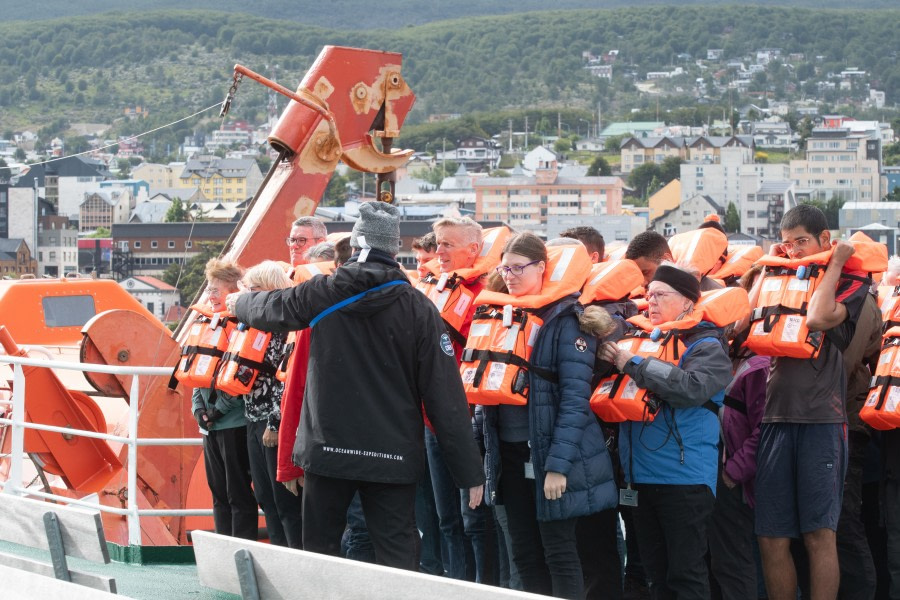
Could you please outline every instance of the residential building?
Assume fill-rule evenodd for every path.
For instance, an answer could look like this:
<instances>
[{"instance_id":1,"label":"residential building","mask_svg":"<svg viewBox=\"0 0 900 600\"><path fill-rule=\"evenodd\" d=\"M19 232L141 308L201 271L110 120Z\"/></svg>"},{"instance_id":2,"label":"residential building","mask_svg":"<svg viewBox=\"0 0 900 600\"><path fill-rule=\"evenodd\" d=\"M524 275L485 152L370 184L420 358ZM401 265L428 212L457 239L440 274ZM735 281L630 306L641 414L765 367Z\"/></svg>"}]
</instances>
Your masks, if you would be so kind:
<instances>
[{"instance_id":1,"label":"residential building","mask_svg":"<svg viewBox=\"0 0 900 600\"><path fill-rule=\"evenodd\" d=\"M43 276L56 277L62 277L69 273L78 273L78 230L70 225L66 217L56 216L46 216L39 219L38 247L38 273Z\"/></svg>"},{"instance_id":2,"label":"residential building","mask_svg":"<svg viewBox=\"0 0 900 600\"><path fill-rule=\"evenodd\" d=\"M174 287L155 277L139 276L130 277L120 281L120 285L133 296L152 314L161 320L165 319L167 312L173 306L180 305L181 299L180 292Z\"/></svg>"},{"instance_id":3,"label":"residential building","mask_svg":"<svg viewBox=\"0 0 900 600\"><path fill-rule=\"evenodd\" d=\"M32 165L28 171L16 179L13 186L21 188L33 188L36 179L40 195L53 204L58 215L69 217L72 221L77 220L80 208L85 193L98 187L99 183L113 177L102 162L81 156L64 157L44 165Z\"/></svg>"},{"instance_id":4,"label":"residential building","mask_svg":"<svg viewBox=\"0 0 900 600\"><path fill-rule=\"evenodd\" d=\"M237 121L233 123L223 124L221 128L212 132L211 139L206 140L206 149L213 150L219 148L230 148L233 146L242 147L246 147L253 143L253 127L245 121Z\"/></svg>"},{"instance_id":5,"label":"residential building","mask_svg":"<svg viewBox=\"0 0 900 600\"><path fill-rule=\"evenodd\" d=\"M751 148L742 144L732 146L719 148L718 162L699 161L683 163L680 168L681 180L681 198L682 202L699 194L709 196L717 205L727 208L733 202L741 215L743 231L749 232L747 222L755 230L769 226L764 213L765 207L753 199L763 183L771 181L781 181L790 180L788 164L754 162Z\"/></svg>"},{"instance_id":6,"label":"residential building","mask_svg":"<svg viewBox=\"0 0 900 600\"><path fill-rule=\"evenodd\" d=\"M85 193L79 212L79 231L92 231L100 227L110 228L115 223L126 223L129 219L131 212L135 206L134 199L128 186L127 187L113 188L98 189Z\"/></svg>"},{"instance_id":7,"label":"residential building","mask_svg":"<svg viewBox=\"0 0 900 600\"><path fill-rule=\"evenodd\" d=\"M653 136L655 131L665 127L665 122L658 121L650 122L641 122L636 121L632 122L618 122L612 123L602 130L599 136L603 141L611 137L620 136L649 137Z\"/></svg>"},{"instance_id":8,"label":"residential building","mask_svg":"<svg viewBox=\"0 0 900 600\"><path fill-rule=\"evenodd\" d=\"M781 219L786 211L797 205L794 182L788 180L778 181L768 180L762 182L756 192L748 196L739 209L741 220L741 230L752 235L774 238L779 235Z\"/></svg>"},{"instance_id":9,"label":"residential building","mask_svg":"<svg viewBox=\"0 0 900 600\"><path fill-rule=\"evenodd\" d=\"M687 154L685 139L680 137L629 137L622 140L620 147L621 160L620 164L622 173L627 174L643 164L650 163L660 164L667 158L671 157L685 159Z\"/></svg>"},{"instance_id":10,"label":"residential building","mask_svg":"<svg viewBox=\"0 0 900 600\"><path fill-rule=\"evenodd\" d=\"M566 216L560 215L548 215L547 220L546 236L548 240L558 237L561 232L574 227L585 226L593 227L601 233L606 243L617 242L628 242L639 233L647 229L647 216L637 216L622 214L617 215Z\"/></svg>"},{"instance_id":11,"label":"residential building","mask_svg":"<svg viewBox=\"0 0 900 600\"><path fill-rule=\"evenodd\" d=\"M880 175L882 143L880 127L866 130L853 129L833 122L837 126L815 127L808 139L805 160L790 160L790 177L796 185L797 193L805 197L826 201L836 197L848 202L871 202L881 199L881 179Z\"/></svg>"},{"instance_id":12,"label":"residential building","mask_svg":"<svg viewBox=\"0 0 900 600\"><path fill-rule=\"evenodd\" d=\"M132 197L135 203L145 201L149 199L149 183L143 180L135 179L130 179L126 180L112 180L101 182L100 189L106 189L122 187L126 187L131 191Z\"/></svg>"},{"instance_id":13,"label":"residential building","mask_svg":"<svg viewBox=\"0 0 900 600\"><path fill-rule=\"evenodd\" d=\"M767 120L750 123L750 134L753 138L753 142L757 148L763 148L783 150L791 150L796 148L796 143L789 123L782 121L771 121Z\"/></svg>"},{"instance_id":14,"label":"residential building","mask_svg":"<svg viewBox=\"0 0 900 600\"><path fill-rule=\"evenodd\" d=\"M249 159L229 159L208 155L203 155L187 161L181 174L177 179L175 187L186 188L200 188L206 198L218 202L239 202L255 194L264 179L255 160Z\"/></svg>"},{"instance_id":15,"label":"residential building","mask_svg":"<svg viewBox=\"0 0 900 600\"><path fill-rule=\"evenodd\" d=\"M457 141L457 147L451 150L436 153L437 162L448 160L466 167L469 172L485 172L495 169L499 166L501 155L500 146L494 139L474 137L465 138Z\"/></svg>"},{"instance_id":16,"label":"residential building","mask_svg":"<svg viewBox=\"0 0 900 600\"><path fill-rule=\"evenodd\" d=\"M0 182L0 238L9 238L9 211L10 205L9 201L10 195L10 187L8 183L4 182Z\"/></svg>"},{"instance_id":17,"label":"residential building","mask_svg":"<svg viewBox=\"0 0 900 600\"><path fill-rule=\"evenodd\" d=\"M661 189L651 196L648 201L649 211L649 218L651 221L661 216L667 211L677 207L681 202L681 183L679 179L673 179Z\"/></svg>"},{"instance_id":18,"label":"residential building","mask_svg":"<svg viewBox=\"0 0 900 600\"><path fill-rule=\"evenodd\" d=\"M20 238L8 238L6 239L0 239L0 276L7 278L17 278L28 274L35 275L37 270L37 262L32 256L30 248L24 239Z\"/></svg>"},{"instance_id":19,"label":"residential building","mask_svg":"<svg viewBox=\"0 0 900 600\"><path fill-rule=\"evenodd\" d=\"M702 224L707 216L711 214L718 214L721 221L724 221L725 209L708 195L697 194L681 202L677 207L667 211L662 215L651 221L649 228L667 237L696 229Z\"/></svg>"},{"instance_id":20,"label":"residential building","mask_svg":"<svg viewBox=\"0 0 900 600\"><path fill-rule=\"evenodd\" d=\"M518 231L531 231L538 234L546 233L548 216L588 216L621 214L624 183L619 177L560 177L556 160L541 164L533 176L526 175L522 169L517 167L510 177L482 178L475 181L475 219L505 221Z\"/></svg>"},{"instance_id":21,"label":"residential building","mask_svg":"<svg viewBox=\"0 0 900 600\"><path fill-rule=\"evenodd\" d=\"M121 223L112 225L112 237L117 255L114 270L124 277L138 275L160 276L167 266L174 264L180 264L201 252L201 242L226 241L236 226L236 222L196 222L192 223ZM288 255L285 249L285 257L272 257L276 259L283 259Z\"/></svg>"},{"instance_id":22,"label":"residential building","mask_svg":"<svg viewBox=\"0 0 900 600\"><path fill-rule=\"evenodd\" d=\"M155 163L144 162L139 165L132 168L130 173L134 179L139 179L145 181L149 184L149 192L155 193L162 189L174 187L176 178L181 171L180 166L176 167Z\"/></svg>"}]
</instances>

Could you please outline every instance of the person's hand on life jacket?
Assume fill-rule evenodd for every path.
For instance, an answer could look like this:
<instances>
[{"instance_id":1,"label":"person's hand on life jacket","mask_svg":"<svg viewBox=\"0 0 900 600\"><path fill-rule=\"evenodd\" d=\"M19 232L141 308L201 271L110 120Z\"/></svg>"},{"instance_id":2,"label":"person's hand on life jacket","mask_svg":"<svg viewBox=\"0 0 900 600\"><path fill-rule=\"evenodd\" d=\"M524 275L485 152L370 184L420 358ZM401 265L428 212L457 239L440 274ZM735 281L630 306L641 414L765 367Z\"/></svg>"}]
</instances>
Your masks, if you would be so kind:
<instances>
[{"instance_id":1,"label":"person's hand on life jacket","mask_svg":"<svg viewBox=\"0 0 900 600\"><path fill-rule=\"evenodd\" d=\"M831 261L842 267L850 257L855 253L855 249L853 245L843 240L832 241L833 251Z\"/></svg>"},{"instance_id":2,"label":"person's hand on life jacket","mask_svg":"<svg viewBox=\"0 0 900 600\"><path fill-rule=\"evenodd\" d=\"M780 243L776 243L771 245L769 252L771 256L783 257L787 256L787 252L783 244Z\"/></svg>"},{"instance_id":3,"label":"person's hand on life jacket","mask_svg":"<svg viewBox=\"0 0 900 600\"><path fill-rule=\"evenodd\" d=\"M234 314L235 306L238 298L243 294L247 293L248 290L242 288L239 291L228 294L226 297L225 303L226 309L229 313Z\"/></svg>"},{"instance_id":4,"label":"person's hand on life jacket","mask_svg":"<svg viewBox=\"0 0 900 600\"><path fill-rule=\"evenodd\" d=\"M549 500L559 500L566 489L567 479L565 475L554 472L547 472L545 476L544 485L544 491L545 497Z\"/></svg>"},{"instance_id":5,"label":"person's hand on life jacket","mask_svg":"<svg viewBox=\"0 0 900 600\"><path fill-rule=\"evenodd\" d=\"M477 508L481 503L483 499L484 486L482 485L477 486L469 488L469 501L468 506L473 510Z\"/></svg>"}]
</instances>

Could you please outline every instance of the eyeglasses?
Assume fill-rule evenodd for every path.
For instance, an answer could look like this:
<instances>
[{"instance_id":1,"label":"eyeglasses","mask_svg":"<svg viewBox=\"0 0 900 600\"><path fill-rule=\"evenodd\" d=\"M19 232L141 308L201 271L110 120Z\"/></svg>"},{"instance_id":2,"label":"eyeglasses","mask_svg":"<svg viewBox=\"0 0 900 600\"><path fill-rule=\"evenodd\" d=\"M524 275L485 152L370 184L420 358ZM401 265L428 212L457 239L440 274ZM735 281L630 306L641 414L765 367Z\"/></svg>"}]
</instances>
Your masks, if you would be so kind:
<instances>
[{"instance_id":1,"label":"eyeglasses","mask_svg":"<svg viewBox=\"0 0 900 600\"><path fill-rule=\"evenodd\" d=\"M288 246L296 245L301 247L306 245L308 241L312 240L315 241L323 239L324 238L317 238L295 237L286 237L285 241Z\"/></svg>"},{"instance_id":2,"label":"eyeglasses","mask_svg":"<svg viewBox=\"0 0 900 600\"><path fill-rule=\"evenodd\" d=\"M207 289L207 295L210 297L219 297L223 295L227 295L225 294L227 293L217 288L209 287Z\"/></svg>"},{"instance_id":3,"label":"eyeglasses","mask_svg":"<svg viewBox=\"0 0 900 600\"><path fill-rule=\"evenodd\" d=\"M500 265L495 268L496 272L502 277L511 274L516 276L520 276L523 274L526 267L533 265L542 261L536 260L526 264L509 266Z\"/></svg>"},{"instance_id":4,"label":"eyeglasses","mask_svg":"<svg viewBox=\"0 0 900 600\"><path fill-rule=\"evenodd\" d=\"M669 295L678 294L678 292L672 291L663 291L661 292L653 292L646 294L646 298L649 302L653 301L655 302L659 302L660 298L664 298L664 297Z\"/></svg>"},{"instance_id":5,"label":"eyeglasses","mask_svg":"<svg viewBox=\"0 0 900 600\"><path fill-rule=\"evenodd\" d=\"M810 242L811 238L809 237L801 237L792 242L782 242L782 246L786 251L790 251L796 247L800 247L804 246Z\"/></svg>"}]
</instances>

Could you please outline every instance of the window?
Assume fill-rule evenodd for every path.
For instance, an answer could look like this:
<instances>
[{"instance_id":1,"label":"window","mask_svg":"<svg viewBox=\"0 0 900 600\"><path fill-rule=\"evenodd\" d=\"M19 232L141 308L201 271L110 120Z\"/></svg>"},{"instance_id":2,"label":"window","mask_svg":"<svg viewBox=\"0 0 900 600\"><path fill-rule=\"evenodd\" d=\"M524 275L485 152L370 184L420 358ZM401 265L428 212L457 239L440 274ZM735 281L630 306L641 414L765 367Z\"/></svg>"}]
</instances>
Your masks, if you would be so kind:
<instances>
[{"instance_id":1,"label":"window","mask_svg":"<svg viewBox=\"0 0 900 600\"><path fill-rule=\"evenodd\" d=\"M189 241L185 241L185 248L188 249L192 248L192 241L188 240Z\"/></svg>"},{"instance_id":2,"label":"window","mask_svg":"<svg viewBox=\"0 0 900 600\"><path fill-rule=\"evenodd\" d=\"M169 240L167 244L167 247L170 249L174 249L175 247L175 242L171 240Z\"/></svg>"},{"instance_id":3,"label":"window","mask_svg":"<svg viewBox=\"0 0 900 600\"><path fill-rule=\"evenodd\" d=\"M45 325L49 327L81 327L96 314L94 297L87 296L68 296L46 297L42 299L43 316Z\"/></svg>"},{"instance_id":4,"label":"window","mask_svg":"<svg viewBox=\"0 0 900 600\"><path fill-rule=\"evenodd\" d=\"M141 248L141 242L139 241L134 241L134 248L137 249Z\"/></svg>"},{"instance_id":5,"label":"window","mask_svg":"<svg viewBox=\"0 0 900 600\"><path fill-rule=\"evenodd\" d=\"M153 302L147 302L146 308L150 313L155 315L155 306Z\"/></svg>"},{"instance_id":6,"label":"window","mask_svg":"<svg viewBox=\"0 0 900 600\"><path fill-rule=\"evenodd\" d=\"M154 241L151 241L151 248L154 249L158 247L158 243L156 240L152 240Z\"/></svg>"}]
</instances>

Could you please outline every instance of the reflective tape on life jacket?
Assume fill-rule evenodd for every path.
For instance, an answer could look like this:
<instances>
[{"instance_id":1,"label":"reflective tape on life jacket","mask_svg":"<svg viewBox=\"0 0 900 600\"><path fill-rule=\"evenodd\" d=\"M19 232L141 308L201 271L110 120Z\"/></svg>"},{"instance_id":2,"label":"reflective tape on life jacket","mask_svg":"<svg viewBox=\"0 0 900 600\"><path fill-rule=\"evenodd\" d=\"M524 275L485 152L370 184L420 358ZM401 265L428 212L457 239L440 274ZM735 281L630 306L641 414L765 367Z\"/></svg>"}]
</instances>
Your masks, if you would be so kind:
<instances>
[{"instance_id":1,"label":"reflective tape on life jacket","mask_svg":"<svg viewBox=\"0 0 900 600\"><path fill-rule=\"evenodd\" d=\"M215 313L207 306L195 305L190 308L200 314L191 325L181 351L181 357L173 375L175 379L189 386L203 388L211 387L221 360L228 347L229 341L238 321L229 313L224 311Z\"/></svg>"},{"instance_id":2,"label":"reflective tape on life jacket","mask_svg":"<svg viewBox=\"0 0 900 600\"><path fill-rule=\"evenodd\" d=\"M728 257L723 265L712 274L714 278L721 281L725 285L732 285L745 273L749 270L752 265L764 255L763 249L759 246L753 245L742 245L728 247Z\"/></svg>"},{"instance_id":3,"label":"reflective tape on life jacket","mask_svg":"<svg viewBox=\"0 0 900 600\"><path fill-rule=\"evenodd\" d=\"M900 325L900 285L896 286L879 285L877 289L878 296L877 300L884 324L884 332L892 327Z\"/></svg>"},{"instance_id":4,"label":"reflective tape on life jacket","mask_svg":"<svg viewBox=\"0 0 900 600\"><path fill-rule=\"evenodd\" d=\"M634 289L642 286L644 279L640 269L634 261L627 259L619 259L595 264L592 266L590 274L584 286L579 302L585 305L597 302L617 301L627 298Z\"/></svg>"},{"instance_id":5,"label":"reflective tape on life jacket","mask_svg":"<svg viewBox=\"0 0 900 600\"><path fill-rule=\"evenodd\" d=\"M416 288L423 292L435 305L448 328L448 332L458 344L462 345L466 342L461 332L472 310L476 295L465 285L490 272L499 264L503 247L511 234L509 228L503 226L488 229L483 232L481 249L472 266L456 270L452 273L440 273L436 259L428 263L429 272L416 283Z\"/></svg>"},{"instance_id":6,"label":"reflective tape on life jacket","mask_svg":"<svg viewBox=\"0 0 900 600\"><path fill-rule=\"evenodd\" d=\"M624 373L616 373L600 381L590 399L590 405L593 412L606 422L642 421L651 423L661 406L661 401L649 390L639 387L633 379ZM684 359L695 345L703 341L719 343L716 337L705 337L696 340L686 347L681 339L679 330L673 329L666 331L656 328L650 332L639 329L627 333L625 337L616 344L640 357L658 359L681 367Z\"/></svg>"},{"instance_id":7,"label":"reflective tape on life jacket","mask_svg":"<svg viewBox=\"0 0 900 600\"><path fill-rule=\"evenodd\" d=\"M272 337L271 333L252 328L243 323L238 323L232 335L225 353L222 357L216 378L216 388L232 395L249 394L255 382L261 374L271 376L275 374L277 365L266 361L266 353Z\"/></svg>"},{"instance_id":8,"label":"reflective tape on life jacket","mask_svg":"<svg viewBox=\"0 0 900 600\"><path fill-rule=\"evenodd\" d=\"M876 370L870 385L870 390L865 403L860 412L860 417L864 422L878 430L886 430L900 428L900 327L892 327L885 334Z\"/></svg>"},{"instance_id":9,"label":"reflective tape on life jacket","mask_svg":"<svg viewBox=\"0 0 900 600\"><path fill-rule=\"evenodd\" d=\"M291 363L291 359L296 342L297 332L292 331L288 333L285 343L284 351L275 372L275 378L282 382L286 382L287 378L287 374Z\"/></svg>"},{"instance_id":10,"label":"reflective tape on life jacket","mask_svg":"<svg viewBox=\"0 0 900 600\"><path fill-rule=\"evenodd\" d=\"M476 299L477 306L461 358L460 370L468 401L472 404L504 404L525 405L527 401L530 372L550 381L556 381L556 374L548 370L532 366L529 361L534 344L543 322L532 312L578 291L582 288L590 268L590 261L585 247L572 245L547 248L548 258L540 294L519 296L483 290Z\"/></svg>"},{"instance_id":11,"label":"reflective tape on life jacket","mask_svg":"<svg viewBox=\"0 0 900 600\"><path fill-rule=\"evenodd\" d=\"M752 351L761 355L801 358L816 358L820 352L824 341L824 331L810 332L806 324L808 305L823 277L833 251L830 247L827 251L796 259L766 255L756 261L766 267L756 308L751 312L751 323L746 345ZM887 262L886 248L879 244L864 242L852 242L856 251L846 263L840 278L859 280L865 284L871 284L871 280L848 273L847 270L871 272ZM876 246L881 246L883 250L883 261L878 260L880 253Z\"/></svg>"},{"instance_id":12,"label":"reflective tape on life jacket","mask_svg":"<svg viewBox=\"0 0 900 600\"><path fill-rule=\"evenodd\" d=\"M468 402L472 404L492 405L501 404L526 405L529 385L528 377L530 356L539 331L543 323L540 319L524 309L508 305L501 307L484 305L477 308L473 317L466 346L462 353L460 371Z\"/></svg>"},{"instance_id":13,"label":"reflective tape on life jacket","mask_svg":"<svg viewBox=\"0 0 900 600\"><path fill-rule=\"evenodd\" d=\"M675 261L681 264L689 264L696 268L701 275L708 275L720 260L726 260L727 256L728 243L727 236L715 228L704 228L673 235L668 241L669 248Z\"/></svg>"}]
</instances>

